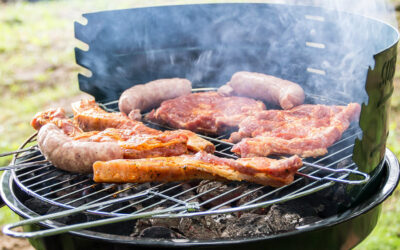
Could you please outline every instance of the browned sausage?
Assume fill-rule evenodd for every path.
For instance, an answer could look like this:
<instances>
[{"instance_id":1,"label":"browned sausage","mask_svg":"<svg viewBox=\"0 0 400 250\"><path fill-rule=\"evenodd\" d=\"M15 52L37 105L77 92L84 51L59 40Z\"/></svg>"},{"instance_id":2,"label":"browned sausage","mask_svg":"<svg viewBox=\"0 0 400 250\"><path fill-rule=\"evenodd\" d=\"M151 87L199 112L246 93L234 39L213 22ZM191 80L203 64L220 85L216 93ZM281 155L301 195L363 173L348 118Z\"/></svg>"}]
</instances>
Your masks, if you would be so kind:
<instances>
[{"instance_id":1,"label":"browned sausage","mask_svg":"<svg viewBox=\"0 0 400 250\"><path fill-rule=\"evenodd\" d=\"M189 80L180 78L173 78L171 79L161 79L149 82L145 84L136 85L124 91L121 96L119 100L119 107L120 111L128 115L133 112L129 117L136 118L138 112L158 107L164 100L172 99L177 97L191 93L192 84Z\"/></svg>"},{"instance_id":2,"label":"browned sausage","mask_svg":"<svg viewBox=\"0 0 400 250\"><path fill-rule=\"evenodd\" d=\"M303 104L305 96L304 91L300 85L290 81L281 79L273 76L260 73L248 72L243 71L241 72L236 72L228 83L220 88L218 92L223 95L232 95L232 94L249 97L261 100L281 106L284 109L288 109Z\"/></svg>"},{"instance_id":3,"label":"browned sausage","mask_svg":"<svg viewBox=\"0 0 400 250\"><path fill-rule=\"evenodd\" d=\"M123 159L123 149L114 142L87 142L75 141L70 137L65 134L62 130L52 123L48 123L39 130L37 139L40 150L51 163L56 167L70 172L83 173L89 173L93 171L92 166L95 161L106 161L116 159Z\"/></svg>"}]
</instances>

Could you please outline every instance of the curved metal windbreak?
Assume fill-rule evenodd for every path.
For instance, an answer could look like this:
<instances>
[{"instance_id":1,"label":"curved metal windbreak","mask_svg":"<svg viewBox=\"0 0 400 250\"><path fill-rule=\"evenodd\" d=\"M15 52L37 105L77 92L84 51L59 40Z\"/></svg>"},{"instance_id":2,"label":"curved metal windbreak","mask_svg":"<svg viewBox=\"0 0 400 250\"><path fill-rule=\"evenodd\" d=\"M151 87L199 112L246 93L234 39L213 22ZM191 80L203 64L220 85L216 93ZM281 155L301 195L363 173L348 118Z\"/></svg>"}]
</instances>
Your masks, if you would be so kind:
<instances>
[{"instance_id":1,"label":"curved metal windbreak","mask_svg":"<svg viewBox=\"0 0 400 250\"><path fill-rule=\"evenodd\" d=\"M357 139L354 154L354 160L362 171L369 172L376 168L383 159L388 130L387 117L390 101L396 56L396 46L399 36L397 30L384 22L358 15L315 7L278 4L244 3L232 4L204 4L152 7L88 13L83 15L88 21L86 25L75 23L75 37L88 45L89 51L76 49L76 62L92 72L92 77L78 76L81 90L93 95L100 102L107 102L118 99L122 91L134 85L161 78L182 77L192 81L194 87L216 87L226 83L235 72L244 70L269 74L299 83L307 93L337 99L344 103L357 102L363 105L360 120L360 126L363 132Z\"/></svg>"}]
</instances>

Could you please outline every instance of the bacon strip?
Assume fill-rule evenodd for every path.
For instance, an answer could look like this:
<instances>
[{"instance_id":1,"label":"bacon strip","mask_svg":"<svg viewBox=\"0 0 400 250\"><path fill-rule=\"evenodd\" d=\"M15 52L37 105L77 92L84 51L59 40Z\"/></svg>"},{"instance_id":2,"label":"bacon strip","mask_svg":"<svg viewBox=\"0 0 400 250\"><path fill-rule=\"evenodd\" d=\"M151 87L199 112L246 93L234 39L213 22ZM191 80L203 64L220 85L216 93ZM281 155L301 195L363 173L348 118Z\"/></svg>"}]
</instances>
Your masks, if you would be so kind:
<instances>
[{"instance_id":1,"label":"bacon strip","mask_svg":"<svg viewBox=\"0 0 400 250\"><path fill-rule=\"evenodd\" d=\"M63 131L65 135L69 136L74 143L75 147L86 148L82 145L88 147L94 143L83 143L79 144L79 142L113 142L115 145L120 147L124 158L131 159L162 156L174 156L188 153L188 137L186 133L182 133L178 131L167 131L158 133L153 135L139 134L135 130L119 129L107 129L103 131L97 131L83 132L72 120L67 118L63 109L54 109L39 113L30 122L35 129L42 130L41 128L47 124L54 124ZM41 144L40 148L43 152L53 150L50 148L43 148L46 147L50 147L46 144ZM87 151L92 150L88 148Z\"/></svg>"},{"instance_id":2,"label":"bacon strip","mask_svg":"<svg viewBox=\"0 0 400 250\"><path fill-rule=\"evenodd\" d=\"M65 112L65 110L61 108L56 108L58 109L50 109L46 111L42 112L38 112L33 118L30 123L32 127L38 131L40 130L40 128L48 123L52 123L54 124L61 129L62 129L65 134L69 136L74 136L79 134L83 132L78 126L73 123L73 121L66 117Z\"/></svg>"},{"instance_id":3,"label":"bacon strip","mask_svg":"<svg viewBox=\"0 0 400 250\"><path fill-rule=\"evenodd\" d=\"M94 163L93 167L94 171L94 181L99 182L125 183L128 182L136 183L149 182L167 182L197 179L209 179L222 178L234 181L247 181L263 185L278 187L291 183L297 170L302 166L302 162L300 158L295 156L282 160L277 160L265 158L233 160L221 158L203 152L199 152L195 155L186 155L171 157L160 157L147 159L125 160L99 161Z\"/></svg>"},{"instance_id":4,"label":"bacon strip","mask_svg":"<svg viewBox=\"0 0 400 250\"><path fill-rule=\"evenodd\" d=\"M101 130L108 128L127 129L137 134L144 135L159 135L164 132L145 126L142 122L129 119L124 113L118 112L110 113L103 110L96 104L94 100L80 100L82 101L73 103L72 106L74 113L74 120L84 131ZM214 145L210 142L187 130L177 130L183 135L188 136L187 146L189 150L196 152L202 150L211 153L213 153L215 149Z\"/></svg>"}]
</instances>

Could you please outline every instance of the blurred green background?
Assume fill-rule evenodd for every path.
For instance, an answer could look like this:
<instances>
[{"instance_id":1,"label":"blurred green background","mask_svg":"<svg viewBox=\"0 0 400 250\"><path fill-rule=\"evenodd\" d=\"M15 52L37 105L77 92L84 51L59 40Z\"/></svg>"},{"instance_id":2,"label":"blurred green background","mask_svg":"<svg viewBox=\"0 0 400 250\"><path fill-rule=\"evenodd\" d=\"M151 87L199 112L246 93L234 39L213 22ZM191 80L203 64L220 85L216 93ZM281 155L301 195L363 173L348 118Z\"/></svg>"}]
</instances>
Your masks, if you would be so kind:
<instances>
[{"instance_id":1,"label":"blurred green background","mask_svg":"<svg viewBox=\"0 0 400 250\"><path fill-rule=\"evenodd\" d=\"M29 123L32 116L38 111L43 110L51 106L62 106L67 107L70 102L82 96L78 88L77 75L81 70L75 63L74 54L74 46L82 46L74 39L73 30L73 20L80 20L83 13L92 11L150 5L161 5L166 1L117 1L76 1L43 1L32 3L19 1L7 3L2 3L6 0L0 0L0 105L2 109L0 113L0 152L15 150L26 138L34 132ZM400 249L400 193L398 188L393 195L384 204L382 214L377 226L372 233L357 249ZM394 79L395 89L392 99L392 111L390 121L390 135L388 141L388 146L400 159L400 72L398 59L397 71ZM6 207L2 207L0 211L0 225L18 220L17 216ZM10 158L0 158L0 166L8 165ZM395 5L400 5L400 0L392 1ZM173 3L178 1L167 1Z\"/></svg>"}]
</instances>

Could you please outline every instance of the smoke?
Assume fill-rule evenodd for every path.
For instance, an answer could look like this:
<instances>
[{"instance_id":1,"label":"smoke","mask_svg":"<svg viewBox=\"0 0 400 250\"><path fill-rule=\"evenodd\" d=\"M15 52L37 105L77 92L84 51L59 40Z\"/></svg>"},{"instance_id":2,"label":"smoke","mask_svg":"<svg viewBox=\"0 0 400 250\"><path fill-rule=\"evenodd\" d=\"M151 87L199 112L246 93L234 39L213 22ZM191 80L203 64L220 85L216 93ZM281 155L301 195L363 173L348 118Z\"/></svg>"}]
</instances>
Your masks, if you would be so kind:
<instances>
[{"instance_id":1,"label":"smoke","mask_svg":"<svg viewBox=\"0 0 400 250\"><path fill-rule=\"evenodd\" d=\"M219 4L175 6L109 11L89 14L85 16L88 20L88 25L77 28L76 36L91 47L87 53L79 53L78 63L90 69L94 75L90 78L80 78L80 84L84 83L86 89L91 89L90 85L96 86L96 93L103 99L116 99L121 92L132 85L160 78L183 77L192 81L195 87L215 87L225 84L236 71L249 71L265 73L293 81L302 85L306 93L331 97L343 103L368 101L365 86L368 69L374 67L374 55L391 46L397 40L397 35L387 23L397 27L394 9L386 1L370 0L347 1L343 0L330 1L288 0L272 2L281 4Z\"/></svg>"},{"instance_id":2,"label":"smoke","mask_svg":"<svg viewBox=\"0 0 400 250\"><path fill-rule=\"evenodd\" d=\"M361 15L376 19L381 20L390 24L394 27L398 28L394 7L389 1L385 0L359 0L355 1L343 0L332 0L328 1L314 0L289 0L285 1L272 1L278 3L285 3L302 5L306 5L317 6L329 9L352 13Z\"/></svg>"}]
</instances>

